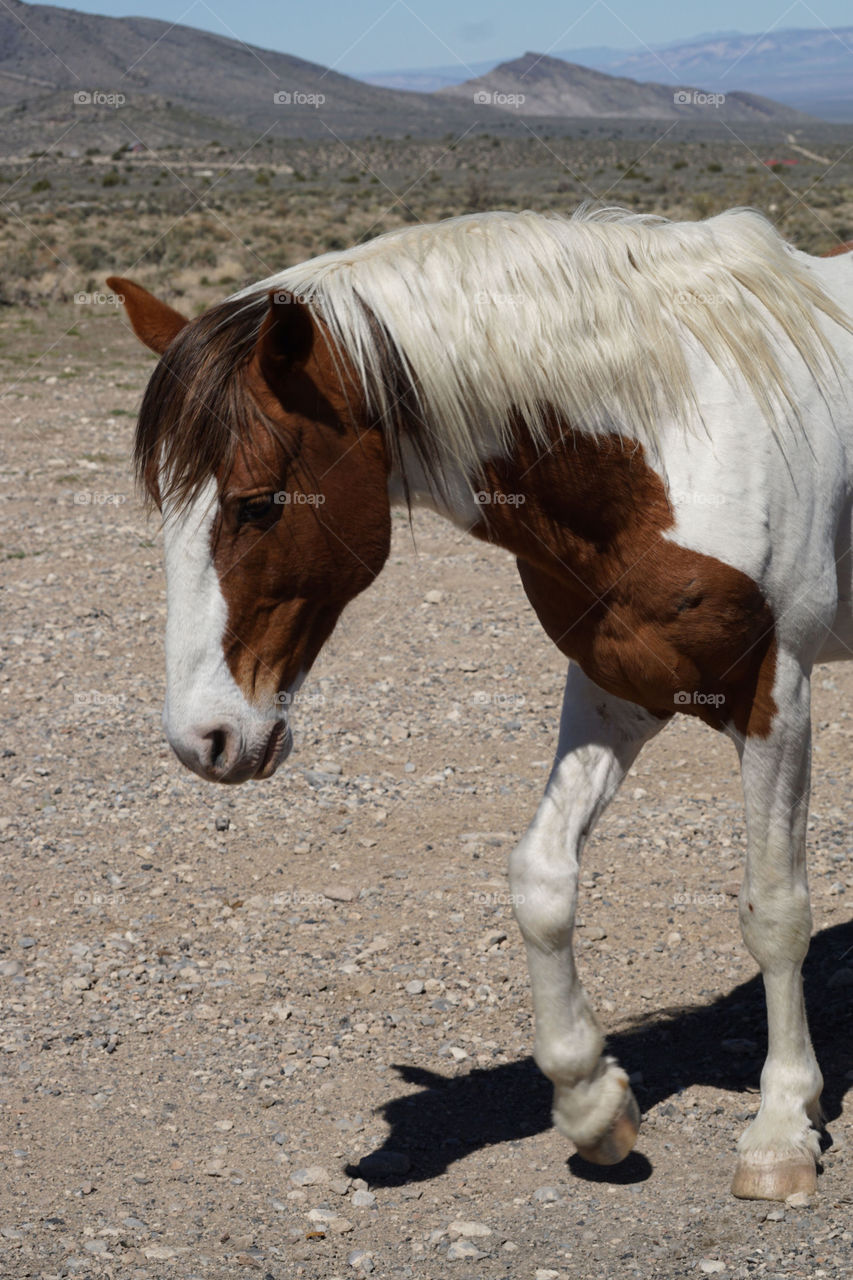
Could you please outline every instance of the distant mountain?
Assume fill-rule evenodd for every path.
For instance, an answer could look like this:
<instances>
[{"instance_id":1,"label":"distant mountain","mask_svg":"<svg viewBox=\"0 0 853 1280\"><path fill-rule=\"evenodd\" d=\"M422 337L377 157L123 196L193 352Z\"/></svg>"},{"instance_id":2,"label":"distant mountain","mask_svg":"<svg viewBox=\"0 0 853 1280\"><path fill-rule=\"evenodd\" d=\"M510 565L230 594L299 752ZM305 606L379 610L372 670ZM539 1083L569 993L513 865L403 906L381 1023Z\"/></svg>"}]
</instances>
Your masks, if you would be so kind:
<instances>
[{"instance_id":1,"label":"distant mountain","mask_svg":"<svg viewBox=\"0 0 853 1280\"><path fill-rule=\"evenodd\" d=\"M724 32L704 34L687 41L641 48L635 51L600 46L556 51L552 57L609 74L676 86L680 82L700 85L708 91L728 93L738 91L767 96L796 109L830 120L853 122L853 26L839 29L779 30L765 35ZM500 64L498 59L465 67L458 64L414 71L373 72L359 77L372 85L426 91L453 86L487 74Z\"/></svg>"},{"instance_id":2,"label":"distant mountain","mask_svg":"<svg viewBox=\"0 0 853 1280\"><path fill-rule=\"evenodd\" d=\"M612 51L617 55L601 69L642 80L683 79L723 93L735 87L779 99L792 106L828 119L853 120L853 26L832 30L827 29L780 30L761 35L715 34L651 50L641 49L627 55L622 51ZM575 58L575 53L567 52L560 57Z\"/></svg>"},{"instance_id":3,"label":"distant mountain","mask_svg":"<svg viewBox=\"0 0 853 1280\"><path fill-rule=\"evenodd\" d=\"M143 18L113 18L13 0L2 0L0 7L0 128L6 152L17 135L33 139L42 128L45 141L53 142L68 126L79 145L96 117L101 135L110 122L117 140L130 140L118 120L129 113L146 123L145 144L201 140L244 129L256 137L268 129L278 135L311 137L360 136L377 131L396 136L466 129L471 112L448 100L374 87L296 57L248 46L239 41L184 26ZM111 94L125 98L117 112ZM90 95L91 101L75 100L75 95Z\"/></svg>"},{"instance_id":4,"label":"distant mountain","mask_svg":"<svg viewBox=\"0 0 853 1280\"><path fill-rule=\"evenodd\" d=\"M805 118L793 109L771 100L739 92L715 94L691 86L644 83L624 77L616 77L554 57L528 52L520 58L500 64L485 74L461 84L439 90L435 96L516 111L521 115L548 117L624 117L654 119L707 118L712 114L730 121L757 123L794 122Z\"/></svg>"}]
</instances>

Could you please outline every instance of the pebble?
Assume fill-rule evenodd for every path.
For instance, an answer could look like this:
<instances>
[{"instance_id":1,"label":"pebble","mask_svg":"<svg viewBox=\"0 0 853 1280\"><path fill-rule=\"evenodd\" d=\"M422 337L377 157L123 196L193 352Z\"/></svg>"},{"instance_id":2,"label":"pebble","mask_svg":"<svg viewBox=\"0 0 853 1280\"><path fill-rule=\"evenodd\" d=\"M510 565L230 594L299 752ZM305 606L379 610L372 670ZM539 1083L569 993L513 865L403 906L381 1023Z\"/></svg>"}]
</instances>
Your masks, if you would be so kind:
<instances>
[{"instance_id":1,"label":"pebble","mask_svg":"<svg viewBox=\"0 0 853 1280\"><path fill-rule=\"evenodd\" d=\"M559 1190L552 1186L541 1186L533 1192L532 1199L539 1202L550 1203L558 1202L561 1198Z\"/></svg>"},{"instance_id":2,"label":"pebble","mask_svg":"<svg viewBox=\"0 0 853 1280\"><path fill-rule=\"evenodd\" d=\"M449 1261L478 1259L485 1256L484 1252L479 1249L470 1240L460 1239L451 1244L446 1255Z\"/></svg>"},{"instance_id":3,"label":"pebble","mask_svg":"<svg viewBox=\"0 0 853 1280\"><path fill-rule=\"evenodd\" d=\"M323 889L322 893L324 897L332 901L349 902L355 901L358 897L358 891L348 886L342 885L333 885Z\"/></svg>"},{"instance_id":4,"label":"pebble","mask_svg":"<svg viewBox=\"0 0 853 1280\"><path fill-rule=\"evenodd\" d=\"M347 1257L347 1262L349 1266L366 1273L372 1272L375 1268L375 1264L370 1253L364 1250L353 1250Z\"/></svg>"},{"instance_id":5,"label":"pebble","mask_svg":"<svg viewBox=\"0 0 853 1280\"><path fill-rule=\"evenodd\" d=\"M478 950L485 951L491 947L498 945L508 938L506 931L496 929L489 931L481 936L477 941L475 945Z\"/></svg>"},{"instance_id":6,"label":"pebble","mask_svg":"<svg viewBox=\"0 0 853 1280\"><path fill-rule=\"evenodd\" d=\"M444 593L440 590L434 589L426 592L424 596L424 601L429 604L441 604L444 598Z\"/></svg>"},{"instance_id":7,"label":"pebble","mask_svg":"<svg viewBox=\"0 0 853 1280\"><path fill-rule=\"evenodd\" d=\"M366 1190L356 1190L351 1196L350 1201L355 1207L362 1208L373 1208L376 1204L376 1197L374 1193Z\"/></svg>"},{"instance_id":8,"label":"pebble","mask_svg":"<svg viewBox=\"0 0 853 1280\"><path fill-rule=\"evenodd\" d=\"M330 1180L330 1175L324 1167L318 1166L312 1166L294 1170L290 1175L290 1180L295 1186L300 1187L327 1184Z\"/></svg>"},{"instance_id":9,"label":"pebble","mask_svg":"<svg viewBox=\"0 0 853 1280\"><path fill-rule=\"evenodd\" d=\"M228 816L220 815L215 818L215 829L218 831L223 832L228 830L230 826L230 819Z\"/></svg>"},{"instance_id":10,"label":"pebble","mask_svg":"<svg viewBox=\"0 0 853 1280\"><path fill-rule=\"evenodd\" d=\"M534 1273L534 1280L560 1280L561 1273L555 1270L546 1268L538 1268Z\"/></svg>"},{"instance_id":11,"label":"pebble","mask_svg":"<svg viewBox=\"0 0 853 1280\"><path fill-rule=\"evenodd\" d=\"M419 980L413 980L405 985L405 991L410 995L419 995L425 993L425 985L423 981Z\"/></svg>"},{"instance_id":12,"label":"pebble","mask_svg":"<svg viewBox=\"0 0 853 1280\"><path fill-rule=\"evenodd\" d=\"M769 1211L765 1216L765 1220L773 1222L784 1221L786 1217L785 1211L780 1208L776 1208Z\"/></svg>"},{"instance_id":13,"label":"pebble","mask_svg":"<svg viewBox=\"0 0 853 1280\"><path fill-rule=\"evenodd\" d=\"M715 1259L703 1258L698 1262L698 1269L705 1274L723 1274L726 1270L726 1264L720 1260Z\"/></svg>"},{"instance_id":14,"label":"pebble","mask_svg":"<svg viewBox=\"0 0 853 1280\"><path fill-rule=\"evenodd\" d=\"M0 963L0 976L7 977L20 975L23 971L23 968L19 961L15 960L5 960Z\"/></svg>"},{"instance_id":15,"label":"pebble","mask_svg":"<svg viewBox=\"0 0 853 1280\"><path fill-rule=\"evenodd\" d=\"M321 1208L316 1208L309 1211L307 1216L311 1222L319 1224L336 1234L346 1234L353 1230L353 1224L333 1210Z\"/></svg>"},{"instance_id":16,"label":"pebble","mask_svg":"<svg viewBox=\"0 0 853 1280\"><path fill-rule=\"evenodd\" d=\"M721 1040L721 1047L728 1052L745 1055L755 1053L757 1049L757 1042L748 1038L741 1038L735 1037Z\"/></svg>"},{"instance_id":17,"label":"pebble","mask_svg":"<svg viewBox=\"0 0 853 1280\"><path fill-rule=\"evenodd\" d=\"M492 1230L487 1225L474 1221L467 1221L457 1220L449 1224L447 1232L452 1240L462 1238L484 1238L492 1235Z\"/></svg>"},{"instance_id":18,"label":"pebble","mask_svg":"<svg viewBox=\"0 0 853 1280\"><path fill-rule=\"evenodd\" d=\"M786 1197L785 1203L792 1208L810 1208L812 1202L810 1196L804 1192L796 1192Z\"/></svg>"}]
</instances>

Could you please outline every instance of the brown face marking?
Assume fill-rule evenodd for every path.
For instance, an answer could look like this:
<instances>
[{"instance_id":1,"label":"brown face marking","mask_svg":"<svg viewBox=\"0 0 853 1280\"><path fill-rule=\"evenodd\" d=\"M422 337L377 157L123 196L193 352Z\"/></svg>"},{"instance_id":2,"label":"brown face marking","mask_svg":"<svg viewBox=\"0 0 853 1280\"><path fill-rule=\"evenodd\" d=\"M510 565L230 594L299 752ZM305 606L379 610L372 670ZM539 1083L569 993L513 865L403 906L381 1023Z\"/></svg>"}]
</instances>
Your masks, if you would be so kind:
<instances>
[{"instance_id":1,"label":"brown face marking","mask_svg":"<svg viewBox=\"0 0 853 1280\"><path fill-rule=\"evenodd\" d=\"M390 542L390 507L387 490L388 466L381 432L360 423L354 383L331 359L324 341L314 339L296 362L276 356L262 338L247 374L250 397L266 420L247 432L224 484L220 511L211 533L213 559L228 610L225 656L235 680L251 702L266 703L311 666L347 603L372 582L386 561ZM260 521L240 524L241 502L252 495L278 495ZM289 313L303 322L307 312L293 304ZM287 330L276 339L287 344Z\"/></svg>"},{"instance_id":2,"label":"brown face marking","mask_svg":"<svg viewBox=\"0 0 853 1280\"><path fill-rule=\"evenodd\" d=\"M604 689L664 717L677 710L695 715L719 730L728 721L743 735L767 736L776 710L771 693L775 666L774 617L754 580L717 559L677 546L662 535L675 524L662 480L646 463L641 444L613 436L596 439L570 432L545 455L530 442L518 446L510 458L488 464L477 487L510 497L510 503L491 501L473 532L514 552L524 588L543 626L556 645Z\"/></svg>"}]
</instances>

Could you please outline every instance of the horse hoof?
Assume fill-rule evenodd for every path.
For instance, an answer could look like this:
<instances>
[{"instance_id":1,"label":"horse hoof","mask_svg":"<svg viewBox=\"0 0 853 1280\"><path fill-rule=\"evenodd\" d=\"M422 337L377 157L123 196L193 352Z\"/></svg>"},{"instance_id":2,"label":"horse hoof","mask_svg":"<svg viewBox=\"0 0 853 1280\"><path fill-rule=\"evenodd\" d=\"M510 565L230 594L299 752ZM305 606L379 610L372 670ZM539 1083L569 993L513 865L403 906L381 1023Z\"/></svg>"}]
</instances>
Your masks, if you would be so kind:
<instances>
[{"instance_id":1,"label":"horse hoof","mask_svg":"<svg viewBox=\"0 0 853 1280\"><path fill-rule=\"evenodd\" d=\"M577 1146L578 1153L585 1160L594 1164L606 1166L618 1164L628 1155L635 1145L640 1123L640 1113L638 1105L631 1090L627 1087L624 1104L609 1128L596 1143L586 1146Z\"/></svg>"},{"instance_id":2,"label":"horse hoof","mask_svg":"<svg viewBox=\"0 0 853 1280\"><path fill-rule=\"evenodd\" d=\"M738 1160L731 1188L734 1197L748 1199L783 1200L795 1193L814 1194L817 1188L817 1173L815 1163L810 1155L800 1157L783 1159L771 1162L763 1161L750 1161L743 1157Z\"/></svg>"}]
</instances>

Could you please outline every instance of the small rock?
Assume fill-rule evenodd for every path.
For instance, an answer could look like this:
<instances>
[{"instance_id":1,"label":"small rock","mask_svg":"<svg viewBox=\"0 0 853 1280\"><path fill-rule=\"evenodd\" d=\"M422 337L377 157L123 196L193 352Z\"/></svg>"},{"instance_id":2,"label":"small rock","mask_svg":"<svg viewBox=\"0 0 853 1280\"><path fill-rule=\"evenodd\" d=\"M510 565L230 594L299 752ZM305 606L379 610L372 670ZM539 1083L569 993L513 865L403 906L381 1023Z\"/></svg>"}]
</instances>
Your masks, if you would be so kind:
<instances>
[{"instance_id":1,"label":"small rock","mask_svg":"<svg viewBox=\"0 0 853 1280\"><path fill-rule=\"evenodd\" d=\"M485 951L493 946L498 945L506 939L508 935L505 931L496 929L489 931L481 936L477 941L475 945L478 950Z\"/></svg>"},{"instance_id":2,"label":"small rock","mask_svg":"<svg viewBox=\"0 0 853 1280\"><path fill-rule=\"evenodd\" d=\"M539 1202L550 1203L558 1202L561 1198L558 1189L552 1186L543 1186L536 1189L533 1193L532 1199Z\"/></svg>"},{"instance_id":3,"label":"small rock","mask_svg":"<svg viewBox=\"0 0 853 1280\"><path fill-rule=\"evenodd\" d=\"M144 1249L144 1255L147 1259L167 1261L173 1259L177 1256L176 1250L167 1246L155 1245Z\"/></svg>"},{"instance_id":4,"label":"small rock","mask_svg":"<svg viewBox=\"0 0 853 1280\"><path fill-rule=\"evenodd\" d=\"M682 940L682 935L677 931L672 931L667 935L666 942L668 946L673 947L678 945Z\"/></svg>"},{"instance_id":5,"label":"small rock","mask_svg":"<svg viewBox=\"0 0 853 1280\"><path fill-rule=\"evenodd\" d=\"M320 1166L312 1166L295 1170L290 1175L290 1180L294 1185L299 1187L321 1185L329 1182L330 1176L327 1170Z\"/></svg>"},{"instance_id":6,"label":"small rock","mask_svg":"<svg viewBox=\"0 0 853 1280\"><path fill-rule=\"evenodd\" d=\"M85 1251L94 1255L104 1254L108 1252L108 1245L106 1240L102 1239L94 1239L86 1242L83 1246Z\"/></svg>"},{"instance_id":7,"label":"small rock","mask_svg":"<svg viewBox=\"0 0 853 1280\"><path fill-rule=\"evenodd\" d=\"M355 1207L362 1208L373 1208L376 1204L376 1197L374 1193L366 1190L357 1190L351 1196L350 1201Z\"/></svg>"},{"instance_id":8,"label":"small rock","mask_svg":"<svg viewBox=\"0 0 853 1280\"><path fill-rule=\"evenodd\" d=\"M444 593L440 590L432 589L434 590L427 591L424 597L424 601L429 604L441 604L444 598Z\"/></svg>"},{"instance_id":9,"label":"small rock","mask_svg":"<svg viewBox=\"0 0 853 1280\"><path fill-rule=\"evenodd\" d=\"M485 1256L484 1252L477 1248L471 1241L464 1239L460 1239L450 1245L446 1255L447 1260L479 1259Z\"/></svg>"},{"instance_id":10,"label":"small rock","mask_svg":"<svg viewBox=\"0 0 853 1280\"><path fill-rule=\"evenodd\" d=\"M223 815L215 817L215 829L218 831L223 832L228 830L230 826L230 818Z\"/></svg>"},{"instance_id":11,"label":"small rock","mask_svg":"<svg viewBox=\"0 0 853 1280\"><path fill-rule=\"evenodd\" d=\"M722 1039L720 1043L722 1048L729 1052L739 1054L751 1054L756 1052L757 1048L757 1043L751 1039L734 1037L735 1038Z\"/></svg>"},{"instance_id":12,"label":"small rock","mask_svg":"<svg viewBox=\"0 0 853 1280\"><path fill-rule=\"evenodd\" d=\"M410 995L419 995L424 993L425 989L425 985L422 980L416 979L406 984L405 991Z\"/></svg>"},{"instance_id":13,"label":"small rock","mask_svg":"<svg viewBox=\"0 0 853 1280\"><path fill-rule=\"evenodd\" d=\"M371 1273L375 1268L375 1264L371 1255L364 1250L353 1250L347 1257L347 1261L348 1265L365 1273Z\"/></svg>"},{"instance_id":14,"label":"small rock","mask_svg":"<svg viewBox=\"0 0 853 1280\"><path fill-rule=\"evenodd\" d=\"M347 902L351 902L357 899L358 895L358 891L348 886L342 885L333 885L323 889L323 896L332 901Z\"/></svg>"},{"instance_id":15,"label":"small rock","mask_svg":"<svg viewBox=\"0 0 853 1280\"><path fill-rule=\"evenodd\" d=\"M780 1221L784 1221L786 1217L784 1210L780 1208L776 1208L769 1211L765 1216L765 1220L773 1222Z\"/></svg>"},{"instance_id":16,"label":"small rock","mask_svg":"<svg viewBox=\"0 0 853 1280\"><path fill-rule=\"evenodd\" d=\"M785 1203L792 1208L809 1208L811 1205L811 1199L807 1193L803 1192L796 1192L786 1197Z\"/></svg>"},{"instance_id":17,"label":"small rock","mask_svg":"<svg viewBox=\"0 0 853 1280\"><path fill-rule=\"evenodd\" d=\"M15 960L5 960L0 963L0 976L7 977L15 976L22 973L23 969L19 961Z\"/></svg>"},{"instance_id":18,"label":"small rock","mask_svg":"<svg viewBox=\"0 0 853 1280\"><path fill-rule=\"evenodd\" d=\"M336 1234L346 1234L353 1230L353 1224L332 1210L320 1208L316 1208L309 1211L307 1216L312 1223L316 1223Z\"/></svg>"},{"instance_id":19,"label":"small rock","mask_svg":"<svg viewBox=\"0 0 853 1280\"><path fill-rule=\"evenodd\" d=\"M534 1274L534 1280L560 1280L561 1273L555 1270L546 1268L538 1268Z\"/></svg>"},{"instance_id":20,"label":"small rock","mask_svg":"<svg viewBox=\"0 0 853 1280\"><path fill-rule=\"evenodd\" d=\"M726 1263L716 1259L702 1258L697 1265L700 1271L706 1274L720 1274L726 1272Z\"/></svg>"},{"instance_id":21,"label":"small rock","mask_svg":"<svg viewBox=\"0 0 853 1280\"><path fill-rule=\"evenodd\" d=\"M479 1222L458 1220L450 1223L447 1229L447 1233L452 1240L463 1238L485 1238L492 1234L491 1228Z\"/></svg>"}]
</instances>

